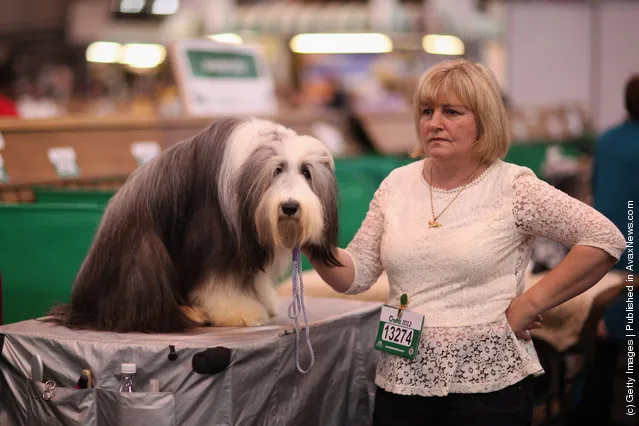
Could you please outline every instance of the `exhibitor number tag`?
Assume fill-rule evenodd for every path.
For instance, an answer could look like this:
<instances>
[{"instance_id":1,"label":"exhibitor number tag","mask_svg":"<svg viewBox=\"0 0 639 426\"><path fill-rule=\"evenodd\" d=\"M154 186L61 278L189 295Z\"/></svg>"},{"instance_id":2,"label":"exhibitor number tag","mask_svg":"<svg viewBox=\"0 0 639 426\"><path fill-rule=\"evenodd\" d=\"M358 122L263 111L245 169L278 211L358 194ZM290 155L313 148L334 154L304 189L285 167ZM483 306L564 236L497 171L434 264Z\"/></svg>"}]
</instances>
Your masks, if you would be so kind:
<instances>
[{"instance_id":1,"label":"exhibitor number tag","mask_svg":"<svg viewBox=\"0 0 639 426\"><path fill-rule=\"evenodd\" d=\"M412 343L413 330L403 327L389 323L385 323L383 329L382 340L408 346Z\"/></svg>"},{"instance_id":2,"label":"exhibitor number tag","mask_svg":"<svg viewBox=\"0 0 639 426\"><path fill-rule=\"evenodd\" d=\"M376 340L375 349L410 359L414 359L417 352L423 325L424 316L414 312L399 309L395 307L384 305L381 311L380 321Z\"/></svg>"}]
</instances>

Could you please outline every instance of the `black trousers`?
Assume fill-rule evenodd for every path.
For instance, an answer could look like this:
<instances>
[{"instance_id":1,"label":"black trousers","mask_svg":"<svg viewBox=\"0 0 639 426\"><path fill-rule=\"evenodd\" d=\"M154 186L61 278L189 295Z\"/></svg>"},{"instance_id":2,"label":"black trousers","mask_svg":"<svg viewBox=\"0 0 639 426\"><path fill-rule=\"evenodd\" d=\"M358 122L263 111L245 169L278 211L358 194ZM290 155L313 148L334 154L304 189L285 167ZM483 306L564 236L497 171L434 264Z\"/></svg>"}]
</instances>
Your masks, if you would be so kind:
<instances>
[{"instance_id":1,"label":"black trousers","mask_svg":"<svg viewBox=\"0 0 639 426\"><path fill-rule=\"evenodd\" d=\"M405 426L532 426L533 408L533 378L529 377L521 381L498 391L487 393L459 394L450 394L444 397L428 397L399 395L388 392L378 387L376 393L373 421L373 426L399 425Z\"/></svg>"},{"instance_id":2,"label":"black trousers","mask_svg":"<svg viewBox=\"0 0 639 426\"><path fill-rule=\"evenodd\" d=\"M622 349L626 349L621 344L598 339L596 343L594 364L588 372L580 400L572 411L566 425L571 426L580 426L587 422L601 426L614 425L612 416L613 398L618 365L617 361Z\"/></svg>"}]
</instances>

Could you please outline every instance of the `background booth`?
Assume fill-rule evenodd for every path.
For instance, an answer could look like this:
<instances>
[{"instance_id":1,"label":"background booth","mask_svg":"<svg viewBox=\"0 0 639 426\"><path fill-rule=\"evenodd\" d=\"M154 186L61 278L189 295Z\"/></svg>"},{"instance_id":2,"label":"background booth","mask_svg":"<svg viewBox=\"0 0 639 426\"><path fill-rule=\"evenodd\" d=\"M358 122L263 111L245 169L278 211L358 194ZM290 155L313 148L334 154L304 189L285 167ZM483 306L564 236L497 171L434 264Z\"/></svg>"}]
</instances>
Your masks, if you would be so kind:
<instances>
[{"instance_id":1,"label":"background booth","mask_svg":"<svg viewBox=\"0 0 639 426\"><path fill-rule=\"evenodd\" d=\"M104 0L48 0L40 7L38 0L20 2L24 22L15 22L12 28L24 27L31 14L48 23L64 22L45 40L20 39L15 43L31 53L16 58L25 75L17 85L18 102L28 119L0 119L0 320L1 388L12 390L0 397L0 425L56 423L91 424L101 419L117 423L136 412L136 405L148 404L150 420L174 411L173 424L239 420L252 424L364 424L370 413L375 353L368 339L388 290L383 276L369 293L348 297L328 291L304 260L313 342L318 361L307 377L295 371L292 323L283 316L262 330L204 330L188 336L151 336L86 333L76 334L37 321L54 303L68 300L75 275L87 252L108 201L132 172L161 151L203 129L221 113L194 113L185 100L188 72L180 71L169 45L176 39L209 41L215 50L233 34L262 49L264 64L255 68L268 71L272 86L273 109L253 113L324 140L334 153L339 194L339 246L345 246L357 231L379 184L394 169L415 160L408 157L416 141L410 102L419 74L430 65L458 53L427 51L424 35L453 34L464 47L463 56L488 64L503 87L511 123L512 143L505 160L530 168L539 177L557 185L567 176L577 182L573 196L589 203L590 164L596 132L618 116L622 72L636 68L635 44L637 8L633 2L517 2L454 0L405 1L383 0L336 2L315 1L181 0L175 13L148 17L152 2L132 16L109 9ZM551 313L556 321L535 335L548 373L538 381L537 405L545 412L536 419L549 420L566 406L572 380L589 360L594 323L620 279L609 275L599 288ZM302 53L292 48L293 36L303 33L379 33L392 42L392 51L361 53ZM115 393L117 365L133 358L140 363L143 392L131 401ZM215 346L231 349L229 368L212 376L200 375L191 369L193 355ZM43 401L41 384L31 382L29 362L36 351L44 357L49 376L59 384L58 400ZM99 389L80 391L71 389L84 362L94 359ZM154 44L158 55L153 66L136 63L136 55L124 55L138 44ZM116 53L107 61L89 55L94 41ZM283 315L291 290L287 277L279 288ZM157 395L147 392L150 377L160 377L163 387ZM177 347L178 361L167 360L169 346ZM45 97L46 108L33 108L37 96ZM51 59L66 56L68 64L58 64ZM9 13L0 17L9 29ZM189 400L202 402L201 409L189 404ZM531 285L540 277L528 276Z\"/></svg>"}]
</instances>

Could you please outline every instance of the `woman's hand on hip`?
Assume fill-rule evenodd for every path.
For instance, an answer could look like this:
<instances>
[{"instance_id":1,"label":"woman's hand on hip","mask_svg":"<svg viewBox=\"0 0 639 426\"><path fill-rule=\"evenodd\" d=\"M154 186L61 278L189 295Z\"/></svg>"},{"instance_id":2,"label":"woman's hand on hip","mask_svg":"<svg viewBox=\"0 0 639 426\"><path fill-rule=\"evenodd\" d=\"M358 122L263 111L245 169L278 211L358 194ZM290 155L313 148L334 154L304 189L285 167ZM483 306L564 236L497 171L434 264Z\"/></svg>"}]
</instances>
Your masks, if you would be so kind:
<instances>
[{"instance_id":1,"label":"woman's hand on hip","mask_svg":"<svg viewBox=\"0 0 639 426\"><path fill-rule=\"evenodd\" d=\"M524 293L513 300L506 311L506 316L509 324L512 330L517 337L526 340L531 340L530 330L541 328L543 325L543 319L541 315L535 312L527 301Z\"/></svg>"}]
</instances>

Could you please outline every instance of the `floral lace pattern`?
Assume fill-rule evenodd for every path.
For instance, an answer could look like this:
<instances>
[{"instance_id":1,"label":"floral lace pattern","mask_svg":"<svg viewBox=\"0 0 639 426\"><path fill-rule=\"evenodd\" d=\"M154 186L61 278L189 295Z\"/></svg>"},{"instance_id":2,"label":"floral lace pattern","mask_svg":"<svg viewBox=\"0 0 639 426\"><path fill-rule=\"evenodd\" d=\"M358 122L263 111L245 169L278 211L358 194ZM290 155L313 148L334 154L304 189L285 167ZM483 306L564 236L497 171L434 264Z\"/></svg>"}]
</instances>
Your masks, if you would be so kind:
<instances>
[{"instance_id":1,"label":"floral lace pattern","mask_svg":"<svg viewBox=\"0 0 639 426\"><path fill-rule=\"evenodd\" d=\"M374 284L384 269L387 273L390 285L389 304L396 305L400 294L407 293L410 299L408 309L424 315L424 330L417 357L412 361L383 353L377 372L376 384L391 392L426 396L445 395L450 392L488 392L504 388L531 374L535 375L543 372L532 343L518 339L510 329L505 314L510 302L525 290L524 273L530 259L532 245L538 235L571 247L577 244L599 247L618 259L626 246L623 236L610 221L590 207L536 178L530 169L497 161L464 191L442 218L443 227L434 229L428 227L431 204L428 187L422 176L422 161L396 169L386 178L376 193L360 229L346 249L355 264L355 278L347 293L352 294L364 291ZM455 196L455 191L433 191L433 202L441 206Z\"/></svg>"},{"instance_id":2,"label":"floral lace pattern","mask_svg":"<svg viewBox=\"0 0 639 426\"><path fill-rule=\"evenodd\" d=\"M355 266L355 275L354 284L350 288L346 290L345 294L356 294L367 290L379 277L383 270L382 264L380 258L381 235L382 229L380 226L384 221L383 206L386 198L386 181L384 181L377 190L372 201L371 201L367 215L355 238L351 242L347 249L351 253L356 253L358 256L351 256ZM364 267L357 267L358 263Z\"/></svg>"},{"instance_id":3,"label":"floral lace pattern","mask_svg":"<svg viewBox=\"0 0 639 426\"><path fill-rule=\"evenodd\" d=\"M626 247L624 238L620 231L607 219L603 215L584 203L556 189L547 183L540 180L531 174L521 174L515 178L513 185L515 192L515 200L513 208L514 221L518 229L530 235L541 236L560 243L567 247L571 247L576 244L585 245L590 245L601 248L618 259Z\"/></svg>"},{"instance_id":4,"label":"floral lace pattern","mask_svg":"<svg viewBox=\"0 0 639 426\"><path fill-rule=\"evenodd\" d=\"M425 328L421 338L419 351L414 360L410 360L389 354L383 353L377 370L376 383L388 391L402 394L426 396L443 396L449 393L489 392L502 388L505 380L512 383L519 381L529 374L539 375L544 372L535 361L534 348L531 342L519 342L507 325L502 322L467 327L449 328Z\"/></svg>"}]
</instances>

